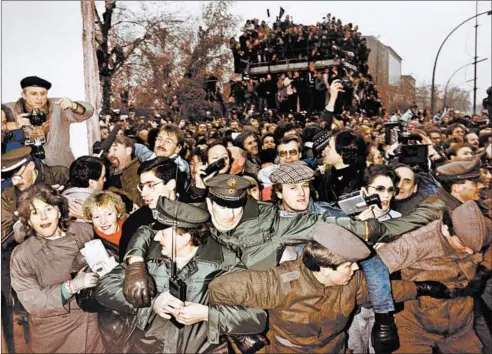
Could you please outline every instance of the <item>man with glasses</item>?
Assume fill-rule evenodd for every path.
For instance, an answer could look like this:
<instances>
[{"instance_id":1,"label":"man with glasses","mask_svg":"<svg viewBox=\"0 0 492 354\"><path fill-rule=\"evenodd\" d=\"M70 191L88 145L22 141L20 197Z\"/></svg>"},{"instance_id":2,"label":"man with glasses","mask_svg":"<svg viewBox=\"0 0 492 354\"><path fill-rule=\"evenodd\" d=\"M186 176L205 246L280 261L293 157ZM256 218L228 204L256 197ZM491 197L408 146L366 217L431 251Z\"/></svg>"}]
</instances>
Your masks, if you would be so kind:
<instances>
[{"instance_id":1,"label":"man with glasses","mask_svg":"<svg viewBox=\"0 0 492 354\"><path fill-rule=\"evenodd\" d=\"M301 156L301 152L302 144L301 140L298 136L292 135L282 137L277 147L279 162L280 165L296 162L300 160Z\"/></svg>"},{"instance_id":2,"label":"man with glasses","mask_svg":"<svg viewBox=\"0 0 492 354\"><path fill-rule=\"evenodd\" d=\"M139 178L139 182L136 187L143 202L143 206L130 215L128 219L124 222L122 229L122 234L119 253L122 260L125 255L127 246L131 238L138 228L143 225L149 225L155 221L153 214L160 196L172 200L177 200L177 193L184 190L184 177L183 173L179 172L176 165L173 160L165 157L158 157L158 158L144 162L139 167L137 171Z\"/></svg>"}]
</instances>

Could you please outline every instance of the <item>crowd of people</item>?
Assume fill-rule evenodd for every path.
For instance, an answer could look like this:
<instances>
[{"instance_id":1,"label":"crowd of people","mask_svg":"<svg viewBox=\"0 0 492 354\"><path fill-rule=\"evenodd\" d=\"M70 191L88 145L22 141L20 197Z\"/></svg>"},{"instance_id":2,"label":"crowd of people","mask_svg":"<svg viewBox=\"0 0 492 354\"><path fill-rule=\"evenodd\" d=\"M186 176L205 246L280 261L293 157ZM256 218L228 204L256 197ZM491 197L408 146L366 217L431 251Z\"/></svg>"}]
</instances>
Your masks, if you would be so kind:
<instances>
[{"instance_id":1,"label":"crowd of people","mask_svg":"<svg viewBox=\"0 0 492 354\"><path fill-rule=\"evenodd\" d=\"M368 61L370 50L366 44L366 39L361 37L358 27L351 23L345 24L328 14L322 21L312 26L297 24L287 15L283 21L279 15L271 28L264 20L260 23L258 19L247 20L242 34L238 41L231 37L230 44L234 59L235 73L242 73L241 77L230 81L229 101L240 107L248 106L254 104L261 113L270 108L282 113L321 113L327 103L327 92L331 82L336 79L342 80L344 87L343 98L339 100L335 113L343 111L365 111L371 116L380 114L383 108L377 87L368 71ZM281 72L251 75L251 68L258 66L272 66L282 63L290 63L299 61L308 63L308 70ZM328 59L333 60L333 65L318 68L316 63Z\"/></svg>"},{"instance_id":2,"label":"crowd of people","mask_svg":"<svg viewBox=\"0 0 492 354\"><path fill-rule=\"evenodd\" d=\"M31 352L137 353L238 352L359 353L394 352L491 353L492 227L492 130L488 111L469 116L448 108L433 116L413 104L405 111L385 112L367 67L368 51L356 25L344 25L330 14L314 27L294 23L292 18L279 16L271 29L266 23L248 19L238 43L231 39L237 73L253 64L340 59L339 64L319 71L310 66L310 70L233 81L223 116L212 114L192 122L154 113L153 117L137 116L134 108L124 115L116 110L99 120L101 139L92 145L92 154L75 158L70 149L70 123L86 121L95 113L90 103L49 97L50 81L34 76L22 79L20 100L2 105L2 329L8 352L14 352L14 318L21 317ZM348 70L343 61L357 66L358 73ZM218 99L214 85L206 93ZM173 97L174 108L180 103Z\"/></svg>"},{"instance_id":3,"label":"crowd of people","mask_svg":"<svg viewBox=\"0 0 492 354\"><path fill-rule=\"evenodd\" d=\"M260 22L258 18L246 20L242 33L236 41L235 37L230 39L230 47L233 53L235 72L242 73L248 66L271 65L301 61L314 62L329 59L343 59L347 62L361 68L362 72L366 74L368 69L367 62L370 51L367 47L366 41L361 35L358 26L351 23L343 24L341 20L328 13L322 20L315 25L305 25L298 23L294 23L293 18L288 15L282 20L283 15L278 17L271 27L264 21Z\"/></svg>"}]
</instances>

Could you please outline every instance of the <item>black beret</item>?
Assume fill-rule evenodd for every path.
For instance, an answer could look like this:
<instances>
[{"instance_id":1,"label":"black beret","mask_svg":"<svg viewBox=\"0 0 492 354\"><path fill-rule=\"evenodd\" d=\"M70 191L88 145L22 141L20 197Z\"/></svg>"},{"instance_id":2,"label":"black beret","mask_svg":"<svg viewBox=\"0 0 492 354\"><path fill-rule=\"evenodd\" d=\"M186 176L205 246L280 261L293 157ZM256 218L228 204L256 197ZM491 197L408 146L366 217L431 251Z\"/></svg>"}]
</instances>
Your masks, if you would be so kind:
<instances>
[{"instance_id":1,"label":"black beret","mask_svg":"<svg viewBox=\"0 0 492 354\"><path fill-rule=\"evenodd\" d=\"M43 79L36 76L29 76L21 80L20 85L21 83L21 88L23 89L27 87L40 87L44 88L48 90L52 87L51 83L46 80Z\"/></svg>"}]
</instances>

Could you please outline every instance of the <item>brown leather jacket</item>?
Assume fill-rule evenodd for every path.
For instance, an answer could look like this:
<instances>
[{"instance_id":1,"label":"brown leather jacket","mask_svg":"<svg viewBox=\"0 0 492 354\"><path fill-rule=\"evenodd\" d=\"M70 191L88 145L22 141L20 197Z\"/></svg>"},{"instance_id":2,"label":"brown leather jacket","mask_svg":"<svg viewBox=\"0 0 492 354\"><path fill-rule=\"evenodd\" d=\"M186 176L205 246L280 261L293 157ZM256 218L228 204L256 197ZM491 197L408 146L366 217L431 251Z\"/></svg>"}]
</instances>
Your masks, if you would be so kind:
<instances>
[{"instance_id":1,"label":"brown leather jacket","mask_svg":"<svg viewBox=\"0 0 492 354\"><path fill-rule=\"evenodd\" d=\"M269 321L270 325L268 335L271 344L266 348L266 352L331 353L343 352L345 348L345 329L352 313L357 304L365 304L369 302L367 284L362 272L358 271L348 285L327 287L319 282L314 276L312 272L305 267L301 259L293 262L286 262L267 271L248 271L222 276L212 281L209 287L211 304L242 305L269 310ZM416 288L413 282L395 281L393 285L393 294L396 301L403 301L416 298Z\"/></svg>"}]
</instances>

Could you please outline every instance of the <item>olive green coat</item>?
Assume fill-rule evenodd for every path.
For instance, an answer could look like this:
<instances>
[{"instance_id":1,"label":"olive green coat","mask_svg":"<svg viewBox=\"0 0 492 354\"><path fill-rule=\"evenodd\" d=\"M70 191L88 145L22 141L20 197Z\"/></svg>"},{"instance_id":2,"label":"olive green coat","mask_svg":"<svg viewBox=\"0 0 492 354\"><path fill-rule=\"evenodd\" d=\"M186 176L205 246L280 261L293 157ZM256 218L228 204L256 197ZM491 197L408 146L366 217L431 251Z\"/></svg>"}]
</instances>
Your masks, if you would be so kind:
<instances>
[{"instance_id":1,"label":"olive green coat","mask_svg":"<svg viewBox=\"0 0 492 354\"><path fill-rule=\"evenodd\" d=\"M209 317L207 322L201 322L179 329L173 325L171 321L162 318L154 314L151 307L136 310L126 300L123 294L123 283L126 264L122 263L100 280L96 288L96 299L106 307L122 312L137 313L137 335L132 337L133 343L132 352L162 352L177 353L190 352L195 353L214 350L221 346L225 345L225 335L231 335L261 333L265 330L267 317L266 312L260 309L250 309L239 306L209 306ZM206 244L199 246L198 250L194 257L177 275L187 284L187 301L209 305L208 285L214 278L228 271L244 270L236 256L219 245L210 237ZM148 227L143 225L134 236L149 240L149 251L145 258L149 274L155 279L158 294L169 291L169 280L171 263L169 258L162 256L160 243L152 241L156 232Z\"/></svg>"}]
</instances>

